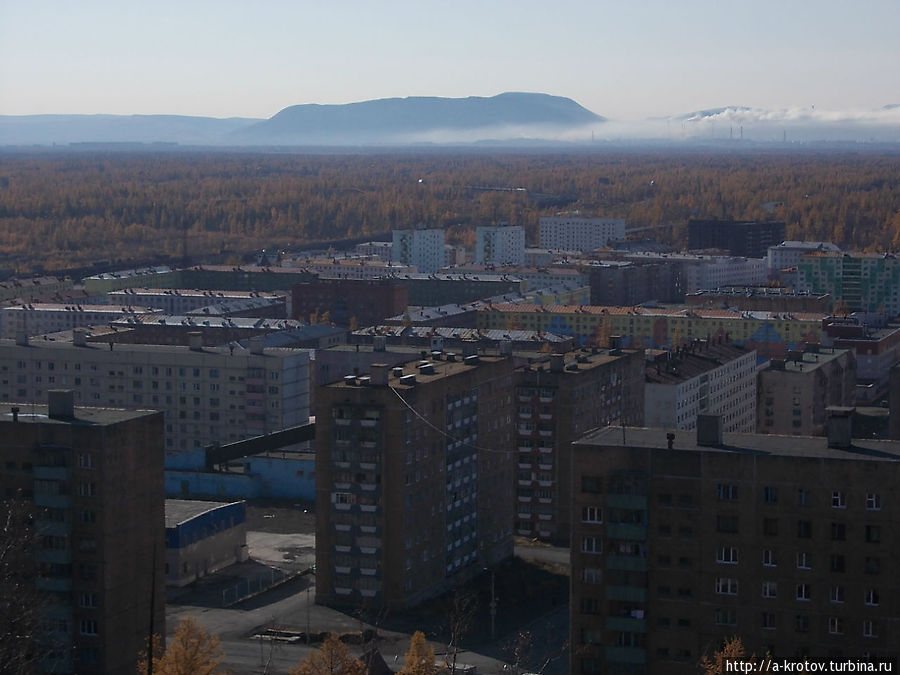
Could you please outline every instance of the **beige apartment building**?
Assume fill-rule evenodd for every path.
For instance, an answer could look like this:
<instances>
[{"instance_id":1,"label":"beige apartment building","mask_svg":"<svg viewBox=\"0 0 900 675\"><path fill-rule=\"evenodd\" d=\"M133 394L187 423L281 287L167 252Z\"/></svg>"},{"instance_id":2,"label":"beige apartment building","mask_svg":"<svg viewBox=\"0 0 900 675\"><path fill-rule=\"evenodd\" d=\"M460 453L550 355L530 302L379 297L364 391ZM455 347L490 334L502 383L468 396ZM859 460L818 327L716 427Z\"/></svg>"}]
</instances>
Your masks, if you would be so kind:
<instances>
[{"instance_id":1,"label":"beige apartment building","mask_svg":"<svg viewBox=\"0 0 900 675\"><path fill-rule=\"evenodd\" d=\"M430 359L393 366L372 364L368 375L344 377L344 381L317 389L316 484L316 561L317 565L316 602L328 604L402 608L412 606L460 584L513 555L513 484L515 467L513 425L513 373L511 357L473 356L462 358L437 351Z\"/></svg>"},{"instance_id":2,"label":"beige apartment building","mask_svg":"<svg viewBox=\"0 0 900 675\"><path fill-rule=\"evenodd\" d=\"M640 673L695 674L703 654L710 655L728 637L739 636L749 652L793 662L831 660L896 660L900 634L900 577L897 573L899 505L895 500L900 473L900 444L894 441L850 440L851 409L836 409L830 438L721 433L721 419L702 416L697 433L652 428L609 429L595 432L574 443L574 475L571 618L572 674Z\"/></svg>"}]
</instances>

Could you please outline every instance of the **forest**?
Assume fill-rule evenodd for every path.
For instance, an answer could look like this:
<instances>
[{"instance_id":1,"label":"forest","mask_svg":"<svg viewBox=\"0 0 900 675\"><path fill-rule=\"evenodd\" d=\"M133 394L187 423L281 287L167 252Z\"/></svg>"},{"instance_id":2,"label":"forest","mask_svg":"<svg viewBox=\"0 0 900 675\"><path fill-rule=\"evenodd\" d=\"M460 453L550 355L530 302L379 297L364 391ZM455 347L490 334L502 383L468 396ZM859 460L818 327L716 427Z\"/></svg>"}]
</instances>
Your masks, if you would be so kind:
<instances>
[{"instance_id":1,"label":"forest","mask_svg":"<svg viewBox=\"0 0 900 675\"><path fill-rule=\"evenodd\" d=\"M0 266L20 274L71 269L101 261L109 265L203 259L211 255L225 261L267 247L296 248L326 241L359 238L420 224L447 229L448 241L473 245L475 225L504 221L525 226L530 244L535 243L539 217L562 211L626 219L628 228L666 226L640 233L683 247L686 242L686 224L689 217L767 218L762 205L773 202L773 218L786 221L788 238L832 241L847 248L873 251L900 250L900 155L804 151L768 153L598 151L569 154L496 152L443 152L356 154L309 154L225 152L73 150L0 154Z\"/></svg>"}]
</instances>

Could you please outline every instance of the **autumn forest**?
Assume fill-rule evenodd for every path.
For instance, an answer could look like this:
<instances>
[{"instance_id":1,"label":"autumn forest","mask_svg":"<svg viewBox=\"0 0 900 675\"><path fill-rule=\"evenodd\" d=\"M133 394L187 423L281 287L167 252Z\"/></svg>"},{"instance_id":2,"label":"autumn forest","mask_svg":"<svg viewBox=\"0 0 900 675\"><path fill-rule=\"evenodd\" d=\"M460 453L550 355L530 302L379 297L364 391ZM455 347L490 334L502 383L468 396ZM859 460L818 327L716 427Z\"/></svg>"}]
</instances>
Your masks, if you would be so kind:
<instances>
[{"instance_id":1,"label":"autumn forest","mask_svg":"<svg viewBox=\"0 0 900 675\"><path fill-rule=\"evenodd\" d=\"M385 234L392 229L422 224L446 228L449 241L473 245L475 225L504 221L525 226L534 244L539 217L563 210L626 219L628 228L651 228L640 234L683 246L688 217L765 218L764 204L769 203L775 218L786 221L789 239L829 240L849 248L878 251L900 249L900 156L894 154L784 153L673 153L625 152L561 154L461 153L303 155L224 152L79 152L0 154L0 266L20 273L73 269L99 262L110 265L200 259L217 254L223 261L271 246L292 247Z\"/></svg>"}]
</instances>

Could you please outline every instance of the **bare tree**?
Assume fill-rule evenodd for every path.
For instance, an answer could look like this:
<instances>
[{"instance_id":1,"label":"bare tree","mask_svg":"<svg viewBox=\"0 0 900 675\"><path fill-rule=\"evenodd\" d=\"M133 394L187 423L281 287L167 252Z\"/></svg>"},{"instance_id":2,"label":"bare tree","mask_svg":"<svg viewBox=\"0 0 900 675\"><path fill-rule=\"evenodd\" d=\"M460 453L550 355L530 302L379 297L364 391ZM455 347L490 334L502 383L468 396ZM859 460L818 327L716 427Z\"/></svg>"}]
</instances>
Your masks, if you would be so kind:
<instances>
[{"instance_id":1,"label":"bare tree","mask_svg":"<svg viewBox=\"0 0 900 675\"><path fill-rule=\"evenodd\" d=\"M40 658L41 626L41 609L44 602L43 596L36 588L37 570L34 560L35 538L32 507L28 502L18 496L3 501L0 511L0 674L19 674L32 672Z\"/></svg>"},{"instance_id":2,"label":"bare tree","mask_svg":"<svg viewBox=\"0 0 900 675\"><path fill-rule=\"evenodd\" d=\"M448 664L450 675L455 675L458 655L463 638L469 633L478 604L477 596L471 591L464 589L457 589L450 598L446 606L447 625L450 637L448 648L450 660Z\"/></svg>"}]
</instances>

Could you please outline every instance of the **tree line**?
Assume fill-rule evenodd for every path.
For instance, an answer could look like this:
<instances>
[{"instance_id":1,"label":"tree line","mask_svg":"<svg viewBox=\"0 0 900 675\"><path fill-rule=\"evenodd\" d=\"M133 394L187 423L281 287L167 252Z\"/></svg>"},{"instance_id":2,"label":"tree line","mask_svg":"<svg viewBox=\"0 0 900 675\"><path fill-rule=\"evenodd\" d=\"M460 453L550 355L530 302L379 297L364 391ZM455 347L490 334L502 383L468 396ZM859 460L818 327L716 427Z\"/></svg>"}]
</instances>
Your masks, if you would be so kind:
<instances>
[{"instance_id":1,"label":"tree line","mask_svg":"<svg viewBox=\"0 0 900 675\"><path fill-rule=\"evenodd\" d=\"M78 267L100 260L112 262L226 254L273 246L296 247L320 241L360 237L418 224L446 228L450 242L471 243L475 226L503 221L523 225L535 243L539 217L563 210L626 219L629 227L673 225L659 231L659 237L677 246L686 244L685 224L689 217L755 219L767 217L761 205L774 203L774 218L785 220L789 239L828 240L853 249L884 250L900 248L900 156L888 154L719 154L685 153L479 154L471 153L314 155L213 152L66 153L0 155L0 254L20 273Z\"/></svg>"}]
</instances>

